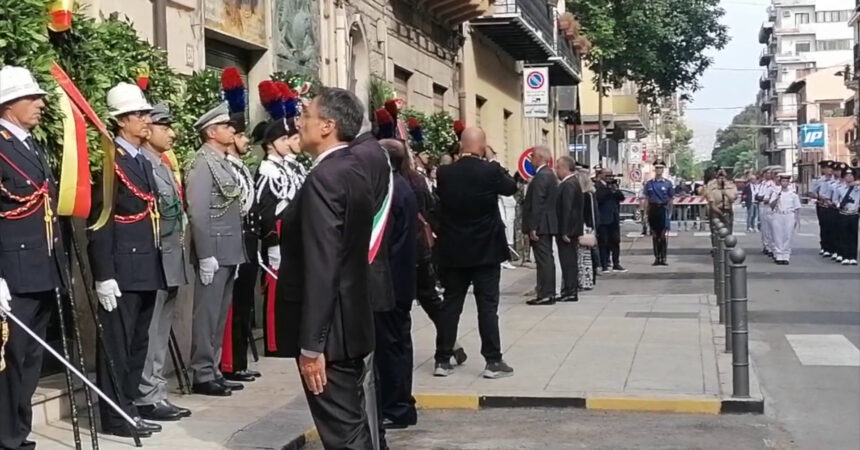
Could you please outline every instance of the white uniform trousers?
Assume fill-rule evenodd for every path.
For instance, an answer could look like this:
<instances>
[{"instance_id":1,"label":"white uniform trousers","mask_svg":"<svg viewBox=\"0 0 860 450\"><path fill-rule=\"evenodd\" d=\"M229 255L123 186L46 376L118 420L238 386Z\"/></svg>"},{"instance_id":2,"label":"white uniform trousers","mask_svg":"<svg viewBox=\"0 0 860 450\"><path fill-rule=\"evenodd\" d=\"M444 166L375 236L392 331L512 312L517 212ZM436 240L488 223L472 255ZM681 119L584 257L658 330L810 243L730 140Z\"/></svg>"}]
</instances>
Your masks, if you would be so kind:
<instances>
[{"instance_id":1,"label":"white uniform trousers","mask_svg":"<svg viewBox=\"0 0 860 450\"><path fill-rule=\"evenodd\" d=\"M781 261L790 261L791 248L795 225L796 220L795 213L791 212L784 213L780 212L772 212L770 217L772 238L774 248L773 252L776 260Z\"/></svg>"},{"instance_id":2,"label":"white uniform trousers","mask_svg":"<svg viewBox=\"0 0 860 450\"><path fill-rule=\"evenodd\" d=\"M774 214L772 208L768 205L763 205L760 210L761 220L761 237L763 248L771 252L775 251L774 249L772 221Z\"/></svg>"}]
</instances>

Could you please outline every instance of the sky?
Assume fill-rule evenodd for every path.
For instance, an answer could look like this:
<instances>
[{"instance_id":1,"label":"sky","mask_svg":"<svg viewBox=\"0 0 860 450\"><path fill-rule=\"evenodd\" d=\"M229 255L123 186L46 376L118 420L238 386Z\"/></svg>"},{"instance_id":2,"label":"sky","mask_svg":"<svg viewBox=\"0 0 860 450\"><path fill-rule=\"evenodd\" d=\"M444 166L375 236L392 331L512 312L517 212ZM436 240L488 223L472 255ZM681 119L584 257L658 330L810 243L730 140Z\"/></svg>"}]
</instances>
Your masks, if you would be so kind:
<instances>
[{"instance_id":1,"label":"sky","mask_svg":"<svg viewBox=\"0 0 860 450\"><path fill-rule=\"evenodd\" d=\"M721 4L726 13L722 20L724 24L728 26L729 42L723 50L710 52L710 56L714 58L714 63L703 75L700 81L702 88L693 95L693 101L687 105L686 123L694 132L693 146L699 159L709 159L714 143L716 131L730 123L732 118L742 110L744 106L755 103L758 87L758 81L763 71L758 65L759 56L763 47L758 41L758 33L762 23L766 20L766 8L770 4L770 0L722 0Z\"/></svg>"}]
</instances>

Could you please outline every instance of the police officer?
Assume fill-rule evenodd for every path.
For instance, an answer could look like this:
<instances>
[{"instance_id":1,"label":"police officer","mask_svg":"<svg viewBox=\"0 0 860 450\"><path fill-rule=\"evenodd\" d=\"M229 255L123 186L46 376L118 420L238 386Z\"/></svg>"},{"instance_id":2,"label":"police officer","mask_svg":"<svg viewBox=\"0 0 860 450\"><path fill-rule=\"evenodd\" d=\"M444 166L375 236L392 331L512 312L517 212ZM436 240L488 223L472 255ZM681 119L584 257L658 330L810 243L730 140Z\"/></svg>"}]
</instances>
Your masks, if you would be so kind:
<instances>
[{"instance_id":1,"label":"police officer","mask_svg":"<svg viewBox=\"0 0 860 450\"><path fill-rule=\"evenodd\" d=\"M707 190L708 193L707 200L713 216L719 218L727 227L730 233L732 232L734 219L733 214L733 204L737 197L737 188L733 181L727 180L725 169L719 168L716 173L716 178L710 181Z\"/></svg>"},{"instance_id":2,"label":"police officer","mask_svg":"<svg viewBox=\"0 0 860 450\"><path fill-rule=\"evenodd\" d=\"M185 235L187 220L184 209L181 189L168 160L165 155L173 146L175 134L172 128L173 118L167 105L162 103L154 106L150 115L151 121L149 136L142 149L151 166L158 198L158 208L160 219L161 260L167 289L158 291L149 330L149 343L138 395L134 402L143 419L162 421L171 421L192 415L191 411L175 405L167 399L167 381L163 375L179 288L188 284L189 277L186 272Z\"/></svg>"},{"instance_id":3,"label":"police officer","mask_svg":"<svg viewBox=\"0 0 860 450\"><path fill-rule=\"evenodd\" d=\"M219 369L224 331L238 264L246 262L243 238L241 208L242 188L227 158L229 147L234 144L235 129L231 123L228 106L225 102L202 115L193 125L204 141L189 169L186 185L186 192L192 241L192 261L198 273L195 282L190 366L193 372L193 392L204 395L229 396L233 390L241 390L244 385L226 380Z\"/></svg>"},{"instance_id":4,"label":"police officer","mask_svg":"<svg viewBox=\"0 0 860 450\"><path fill-rule=\"evenodd\" d=\"M652 232L652 243L655 260L652 265L667 265L668 238L667 234L669 229L670 219L669 212L674 196L674 191L672 182L662 176L666 166L662 160L658 160L654 163L655 177L646 183L643 190L649 226Z\"/></svg>"},{"instance_id":5,"label":"police officer","mask_svg":"<svg viewBox=\"0 0 860 450\"><path fill-rule=\"evenodd\" d=\"M149 329L158 290L166 289L160 249L160 224L156 183L151 164L143 153L143 145L149 134L151 107L138 86L126 83L120 83L107 93L107 102L116 139L116 160L113 168L105 167L104 177L117 177L112 217L100 228L94 229L103 202L101 186L95 187L88 252L100 306L98 314L104 329L104 353L100 345L97 352L97 377L99 386L130 416L136 418L137 433L144 437L161 430L160 425L143 420L133 402L139 395L139 387L147 356ZM104 433L130 438L135 430L110 408L100 407L101 423ZM112 360L118 386L113 386L108 358Z\"/></svg>"},{"instance_id":6,"label":"police officer","mask_svg":"<svg viewBox=\"0 0 860 450\"><path fill-rule=\"evenodd\" d=\"M827 160L821 160L818 164L821 175L814 180L809 197L816 200L816 213L819 224L820 246L819 254L824 257L825 251L825 241L828 237L826 235L825 220L823 216L824 206L824 202L828 200L825 192L828 184L832 178L832 172L831 161Z\"/></svg>"},{"instance_id":7,"label":"police officer","mask_svg":"<svg viewBox=\"0 0 860 450\"><path fill-rule=\"evenodd\" d=\"M860 167L849 167L844 170L843 178L844 184L837 188L833 197L839 203L835 203L839 212L839 225L838 242L840 247L838 251L844 265L858 265L858 209L860 209L860 182L857 181L860 174Z\"/></svg>"},{"instance_id":8,"label":"police officer","mask_svg":"<svg viewBox=\"0 0 860 450\"><path fill-rule=\"evenodd\" d=\"M833 257L836 251L834 225L837 219L837 214L835 206L831 203L831 199L833 192L839 181L839 176L836 172L837 162L833 161L826 161L824 168L824 176L815 185L815 193L817 200L817 207L820 207L821 214L820 217L821 243L822 249L821 256L827 258Z\"/></svg>"},{"instance_id":9,"label":"police officer","mask_svg":"<svg viewBox=\"0 0 860 450\"><path fill-rule=\"evenodd\" d=\"M255 203L255 191L253 175L242 159L250 151L249 138L246 134L247 125L244 112L235 112L230 114L231 124L235 132L233 145L228 147L227 159L242 191L240 201L246 262L239 266L238 275L234 283L232 305L228 313L225 327L221 360L221 371L227 380L242 382L251 382L261 375L260 372L248 369L248 348L253 339L252 331L255 295L259 270L257 260L260 221Z\"/></svg>"},{"instance_id":10,"label":"police officer","mask_svg":"<svg viewBox=\"0 0 860 450\"><path fill-rule=\"evenodd\" d=\"M44 151L34 142L30 131L39 124L46 94L39 86L29 71L21 67L5 66L0 71L0 212L0 321L2 326L8 326L9 337L0 337L0 344L6 352L0 363L0 449L34 449L35 443L26 439L30 433L32 415L31 398L37 386L42 365L42 347L14 323L6 323L5 312L11 312L41 338L45 338L46 329L51 317L56 289L64 289L66 264L56 213L57 189L56 180L46 160Z\"/></svg>"}]
</instances>

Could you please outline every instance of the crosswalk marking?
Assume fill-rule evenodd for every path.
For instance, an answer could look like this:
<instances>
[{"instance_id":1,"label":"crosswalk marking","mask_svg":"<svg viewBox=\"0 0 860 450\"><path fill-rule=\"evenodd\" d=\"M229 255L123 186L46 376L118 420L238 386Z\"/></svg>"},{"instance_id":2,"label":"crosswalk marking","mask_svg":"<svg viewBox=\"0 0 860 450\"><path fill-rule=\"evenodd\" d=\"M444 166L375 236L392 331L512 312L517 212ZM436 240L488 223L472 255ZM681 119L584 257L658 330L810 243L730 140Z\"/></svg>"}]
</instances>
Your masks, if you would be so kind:
<instances>
[{"instance_id":1,"label":"crosswalk marking","mask_svg":"<svg viewBox=\"0 0 860 450\"><path fill-rule=\"evenodd\" d=\"M793 335L787 334L786 337L801 364L809 366L837 366L860 367L860 350L843 335L839 334L819 335Z\"/></svg>"}]
</instances>

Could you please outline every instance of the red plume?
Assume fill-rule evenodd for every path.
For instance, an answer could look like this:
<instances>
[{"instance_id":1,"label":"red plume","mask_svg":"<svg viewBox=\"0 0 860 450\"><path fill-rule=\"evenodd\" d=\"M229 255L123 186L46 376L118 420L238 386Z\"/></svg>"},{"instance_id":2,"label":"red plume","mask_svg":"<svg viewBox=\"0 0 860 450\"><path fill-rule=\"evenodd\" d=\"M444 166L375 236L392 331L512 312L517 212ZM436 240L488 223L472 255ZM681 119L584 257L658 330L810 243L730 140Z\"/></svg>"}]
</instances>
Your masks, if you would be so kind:
<instances>
[{"instance_id":1,"label":"red plume","mask_svg":"<svg viewBox=\"0 0 860 450\"><path fill-rule=\"evenodd\" d=\"M379 108L375 113L377 123L381 125L393 123L394 120L391 114L384 108Z\"/></svg>"},{"instance_id":2,"label":"red plume","mask_svg":"<svg viewBox=\"0 0 860 450\"><path fill-rule=\"evenodd\" d=\"M462 133L465 129L465 123L461 120L455 120L453 124L453 128L455 132L455 133L459 134Z\"/></svg>"},{"instance_id":3,"label":"red plume","mask_svg":"<svg viewBox=\"0 0 860 450\"><path fill-rule=\"evenodd\" d=\"M288 100L297 97L297 94L286 84L282 82L274 82L283 100Z\"/></svg>"},{"instance_id":4,"label":"red plume","mask_svg":"<svg viewBox=\"0 0 860 450\"><path fill-rule=\"evenodd\" d=\"M281 94L275 82L269 80L261 81L258 87L261 103L265 105L271 103L281 98Z\"/></svg>"},{"instance_id":5,"label":"red plume","mask_svg":"<svg viewBox=\"0 0 860 450\"><path fill-rule=\"evenodd\" d=\"M239 88L244 88L244 83L238 70L236 67L227 67L222 71L221 78L221 83L222 89L226 91Z\"/></svg>"},{"instance_id":6,"label":"red plume","mask_svg":"<svg viewBox=\"0 0 860 450\"><path fill-rule=\"evenodd\" d=\"M413 117L411 117L407 119L407 124L409 129L411 130L419 128L421 128L421 125L417 118Z\"/></svg>"},{"instance_id":7,"label":"red plume","mask_svg":"<svg viewBox=\"0 0 860 450\"><path fill-rule=\"evenodd\" d=\"M384 106L386 111L393 117L397 117L399 110L397 99L390 99L386 101Z\"/></svg>"}]
</instances>

